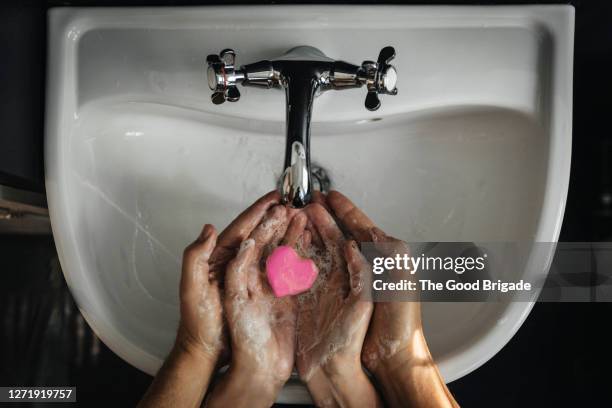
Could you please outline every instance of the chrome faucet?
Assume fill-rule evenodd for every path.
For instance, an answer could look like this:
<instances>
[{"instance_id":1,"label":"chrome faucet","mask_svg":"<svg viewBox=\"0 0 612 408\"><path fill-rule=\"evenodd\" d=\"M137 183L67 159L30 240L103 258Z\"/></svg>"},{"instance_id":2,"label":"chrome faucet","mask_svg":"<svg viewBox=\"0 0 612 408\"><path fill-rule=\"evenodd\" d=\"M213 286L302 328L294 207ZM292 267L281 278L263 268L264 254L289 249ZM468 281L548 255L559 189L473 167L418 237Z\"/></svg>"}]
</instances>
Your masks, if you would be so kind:
<instances>
[{"instance_id":1,"label":"chrome faucet","mask_svg":"<svg viewBox=\"0 0 612 408\"><path fill-rule=\"evenodd\" d=\"M280 88L285 90L286 98L286 144L284 169L281 181L280 190L283 201L287 204L299 208L305 206L311 200L312 192L310 157L310 127L313 99L318 93L332 89L337 90L366 86L367 92L365 107L372 112L380 107L379 94L397 95L397 72L390 62L396 55L393 47L387 46L380 51L377 62L365 61L360 66L331 59L316 48L308 46L297 46L276 59L266 60L244 65L237 69L235 64L236 54L232 49L225 49L218 55L213 54L207 57L208 68L207 73L209 88L214 91L211 97L213 103L220 104L226 101L235 102L239 100L240 94L237 85L267 88Z\"/></svg>"}]
</instances>

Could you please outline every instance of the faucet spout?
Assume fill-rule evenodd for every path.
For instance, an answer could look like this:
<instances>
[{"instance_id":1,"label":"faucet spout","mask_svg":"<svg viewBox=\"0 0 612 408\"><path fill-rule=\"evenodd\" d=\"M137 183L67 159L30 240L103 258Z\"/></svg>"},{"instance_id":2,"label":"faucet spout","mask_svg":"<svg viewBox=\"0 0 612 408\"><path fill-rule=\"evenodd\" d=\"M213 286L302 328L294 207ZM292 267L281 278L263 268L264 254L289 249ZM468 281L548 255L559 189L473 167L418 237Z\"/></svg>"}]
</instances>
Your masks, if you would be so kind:
<instances>
[{"instance_id":1,"label":"faucet spout","mask_svg":"<svg viewBox=\"0 0 612 408\"><path fill-rule=\"evenodd\" d=\"M340 90L365 86L368 90L364 106L369 110L377 110L380 106L379 94L397 95L396 83L397 75L395 68L388 63L395 57L395 50L389 46L380 51L377 62L365 61L360 65L334 60L326 56L322 51L310 46L298 46L290 50L284 55L272 60L264 60L236 68L234 50L226 49L219 54L207 56L208 68L207 74L209 87L214 91L211 97L213 103L218 104L239 101L240 95L236 84L264 88L280 88L285 90L286 98L286 136L285 158L280 190L283 203L300 209L309 203L312 197L312 181L310 155L310 127L313 101L318 91Z\"/></svg>"},{"instance_id":2,"label":"faucet spout","mask_svg":"<svg viewBox=\"0 0 612 408\"><path fill-rule=\"evenodd\" d=\"M280 191L283 202L295 208L299 208L303 207L309 203L312 197L311 191L312 187L310 167L307 161L307 151L301 143L296 141L292 143L289 147L291 151L289 159L291 163L286 167L281 179Z\"/></svg>"},{"instance_id":3,"label":"faucet spout","mask_svg":"<svg viewBox=\"0 0 612 408\"><path fill-rule=\"evenodd\" d=\"M284 79L287 83L285 90L286 96L286 142L284 168L283 175L281 179L280 191L283 202L296 208L301 208L308 204L312 197L312 188L310 154L310 128L313 100L319 86L318 81L314 78L305 78L298 76L288 76Z\"/></svg>"}]
</instances>

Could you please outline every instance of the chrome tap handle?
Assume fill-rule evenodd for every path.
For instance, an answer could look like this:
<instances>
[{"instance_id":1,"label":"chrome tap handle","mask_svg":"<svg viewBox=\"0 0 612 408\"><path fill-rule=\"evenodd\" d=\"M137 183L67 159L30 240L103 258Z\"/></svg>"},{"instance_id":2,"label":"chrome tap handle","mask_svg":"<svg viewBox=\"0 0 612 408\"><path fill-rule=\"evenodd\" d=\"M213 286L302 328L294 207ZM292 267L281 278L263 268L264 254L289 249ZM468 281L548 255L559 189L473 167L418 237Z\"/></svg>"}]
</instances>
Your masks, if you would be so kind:
<instances>
[{"instance_id":1,"label":"chrome tap handle","mask_svg":"<svg viewBox=\"0 0 612 408\"><path fill-rule=\"evenodd\" d=\"M213 92L211 99L214 104L220 104L226 101L234 102L239 100L240 93L235 85L244 79L243 73L235 68L235 61L236 53L231 49L223 49L219 55L213 54L207 56L207 61L208 65L207 74L208 83L209 87Z\"/></svg>"},{"instance_id":2,"label":"chrome tap handle","mask_svg":"<svg viewBox=\"0 0 612 408\"><path fill-rule=\"evenodd\" d=\"M213 93L211 98L213 103L220 104L226 101L236 101L241 97L236 84L253 87L284 89L286 97L286 135L285 158L280 189L283 203L300 209L311 201L313 188L310 158L310 128L313 102L316 96L322 91L348 89L366 86L368 92L365 103L366 109L375 110L380 107L379 94L397 95L397 72L390 63L396 54L394 48L389 46L381 49L377 62L366 61L359 65L331 59L321 51L311 46L296 46L279 57L243 65L236 69L236 53L230 49L225 49L218 55L207 56L208 69L207 73L209 86Z\"/></svg>"},{"instance_id":3,"label":"chrome tap handle","mask_svg":"<svg viewBox=\"0 0 612 408\"><path fill-rule=\"evenodd\" d=\"M373 111L377 110L381 104L378 95L381 94L396 95L398 91L396 87L397 79L397 72L394 66L390 65L390 61L395 57L395 50L392 46L387 46L380 51L377 62L369 61L362 62L362 70L366 78L366 85L368 92L365 101L365 106L368 110Z\"/></svg>"}]
</instances>

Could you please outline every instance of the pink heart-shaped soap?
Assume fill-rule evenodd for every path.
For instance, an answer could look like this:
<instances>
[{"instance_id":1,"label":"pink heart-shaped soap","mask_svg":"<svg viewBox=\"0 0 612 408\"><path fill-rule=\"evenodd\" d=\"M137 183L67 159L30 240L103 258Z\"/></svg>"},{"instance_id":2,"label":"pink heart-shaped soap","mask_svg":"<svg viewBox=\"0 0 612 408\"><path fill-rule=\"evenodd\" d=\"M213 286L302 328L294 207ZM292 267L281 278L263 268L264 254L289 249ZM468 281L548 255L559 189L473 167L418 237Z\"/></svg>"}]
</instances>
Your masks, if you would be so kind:
<instances>
[{"instance_id":1,"label":"pink heart-shaped soap","mask_svg":"<svg viewBox=\"0 0 612 408\"><path fill-rule=\"evenodd\" d=\"M281 297L289 295L295 295L306 291L311 288L318 275L318 269L314 262L310 259L303 259L298 255L294 249L288 246L278 246L270 255L266 261L266 271L268 281L276 297Z\"/></svg>"}]
</instances>

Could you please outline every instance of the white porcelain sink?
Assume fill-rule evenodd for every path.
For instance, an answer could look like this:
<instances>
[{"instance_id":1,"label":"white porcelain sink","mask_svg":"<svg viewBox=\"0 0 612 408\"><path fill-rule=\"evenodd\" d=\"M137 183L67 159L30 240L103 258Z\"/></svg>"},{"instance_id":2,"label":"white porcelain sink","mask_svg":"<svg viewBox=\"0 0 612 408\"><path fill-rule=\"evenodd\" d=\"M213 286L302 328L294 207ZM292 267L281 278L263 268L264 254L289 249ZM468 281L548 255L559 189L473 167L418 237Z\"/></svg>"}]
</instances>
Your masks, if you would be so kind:
<instances>
[{"instance_id":1,"label":"white porcelain sink","mask_svg":"<svg viewBox=\"0 0 612 408\"><path fill-rule=\"evenodd\" d=\"M181 252L207 221L221 229L258 196L274 188L281 172L284 150L284 94L245 87L238 103L213 106L205 78L205 56L228 46L236 50L239 64L274 57L299 44L315 45L330 57L356 63L375 58L383 45L395 46L399 96L382 98L382 109L373 113L363 109L364 89L325 93L315 101L312 136L312 160L328 170L334 187L348 195L388 232L409 241L556 241L561 227L570 169L572 97L573 9L568 6L506 7L241 7L224 8L56 9L50 12L46 150L47 191L53 229L65 276L87 321L110 348L133 365L153 375L171 346L178 320L178 287ZM531 309L532 302L424 304L424 320L429 344L447 382L473 371L499 351L515 333ZM282 401L306 401L304 390L296 386L281 394ZM535 268L545 276L549 258Z\"/></svg>"}]
</instances>

